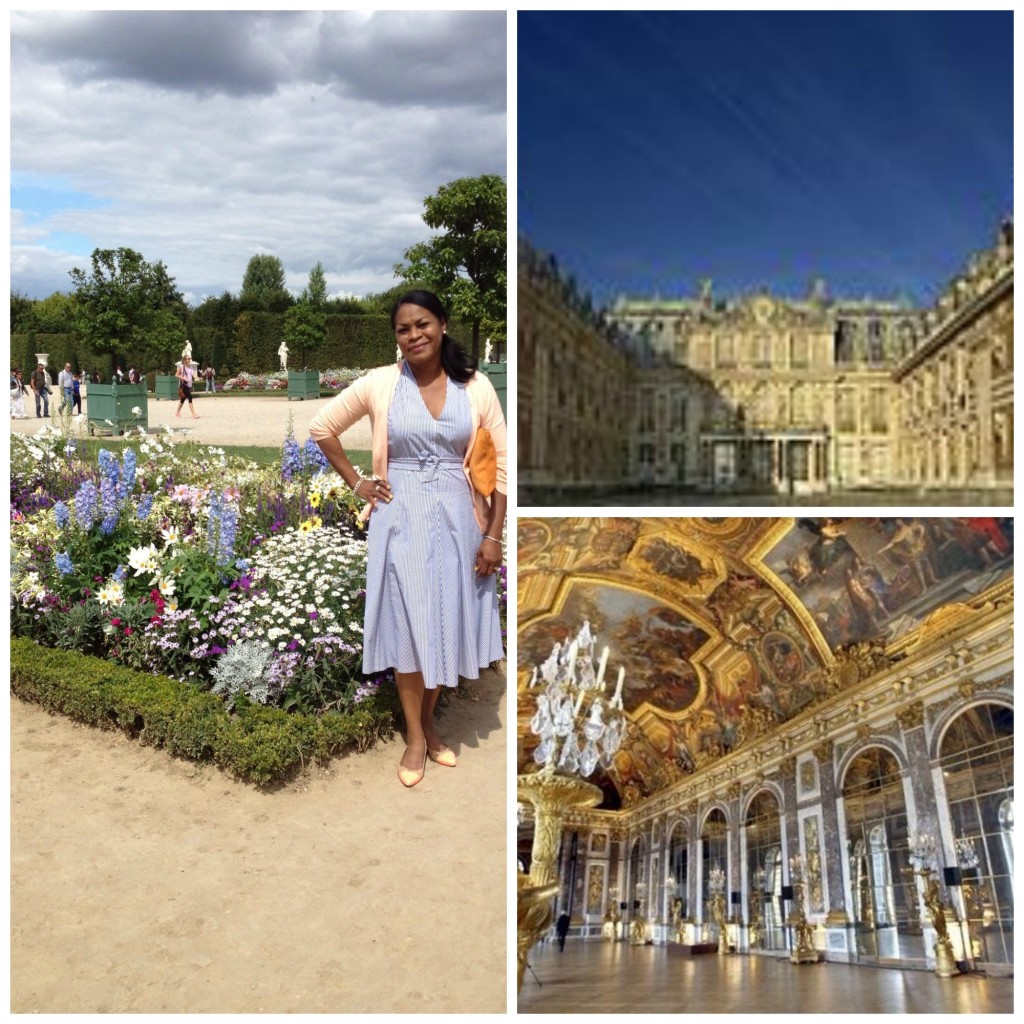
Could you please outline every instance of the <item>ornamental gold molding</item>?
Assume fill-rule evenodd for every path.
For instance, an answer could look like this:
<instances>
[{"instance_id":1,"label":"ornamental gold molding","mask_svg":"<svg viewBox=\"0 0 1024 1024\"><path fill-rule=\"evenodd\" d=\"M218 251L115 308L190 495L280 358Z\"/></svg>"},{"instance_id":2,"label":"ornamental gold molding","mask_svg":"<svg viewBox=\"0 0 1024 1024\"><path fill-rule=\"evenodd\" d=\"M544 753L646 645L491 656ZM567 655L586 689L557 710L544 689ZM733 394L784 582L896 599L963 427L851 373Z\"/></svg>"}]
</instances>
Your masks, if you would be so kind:
<instances>
[{"instance_id":1,"label":"ornamental gold molding","mask_svg":"<svg viewBox=\"0 0 1024 1024\"><path fill-rule=\"evenodd\" d=\"M905 732L923 726L925 717L925 709L923 701L919 700L896 712L896 719L901 729Z\"/></svg>"}]
</instances>

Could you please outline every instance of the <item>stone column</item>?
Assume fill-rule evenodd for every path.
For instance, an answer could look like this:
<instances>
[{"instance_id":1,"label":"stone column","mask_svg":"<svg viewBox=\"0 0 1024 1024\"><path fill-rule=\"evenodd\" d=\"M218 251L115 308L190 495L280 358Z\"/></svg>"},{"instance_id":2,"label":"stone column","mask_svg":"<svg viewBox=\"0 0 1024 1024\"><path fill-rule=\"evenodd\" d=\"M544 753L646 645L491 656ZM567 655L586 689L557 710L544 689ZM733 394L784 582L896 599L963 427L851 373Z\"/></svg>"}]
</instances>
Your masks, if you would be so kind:
<instances>
[{"instance_id":1,"label":"stone column","mask_svg":"<svg viewBox=\"0 0 1024 1024\"><path fill-rule=\"evenodd\" d=\"M908 759L911 788L914 801L916 824L911 832L929 832L938 837L940 833L936 804L936 796L932 776L924 727L924 706L922 701L916 701L895 714L903 733L904 744Z\"/></svg>"},{"instance_id":2,"label":"stone column","mask_svg":"<svg viewBox=\"0 0 1024 1024\"><path fill-rule=\"evenodd\" d=\"M788 885L792 885L789 866L790 858L800 855L799 828L797 809L796 762L795 756L787 756L780 763L780 783L783 790L783 815L785 823L785 847L783 852L784 875ZM795 907L795 901L790 901L786 907L787 919Z\"/></svg>"},{"instance_id":3,"label":"stone column","mask_svg":"<svg viewBox=\"0 0 1024 1024\"><path fill-rule=\"evenodd\" d=\"M563 830L559 858L558 878L559 882L559 905L558 914L569 909L571 898L570 885L573 838L574 832L567 828Z\"/></svg>"},{"instance_id":4,"label":"stone column","mask_svg":"<svg viewBox=\"0 0 1024 1024\"><path fill-rule=\"evenodd\" d=\"M686 808L688 824L688 843L687 902L689 919L695 923L703 920L702 914L703 910L699 900L698 874L700 869L701 842L698 829L698 805L696 800L689 802Z\"/></svg>"},{"instance_id":5,"label":"stone column","mask_svg":"<svg viewBox=\"0 0 1024 1024\"><path fill-rule=\"evenodd\" d=\"M727 913L731 922L738 915L742 921L742 903L735 907L731 901L731 892L743 892L740 829L740 805L741 787L738 781L730 784L727 789L729 822L729 852L728 879L726 898L728 902ZM738 949L739 937L738 928L736 935Z\"/></svg>"},{"instance_id":6,"label":"stone column","mask_svg":"<svg viewBox=\"0 0 1024 1024\"><path fill-rule=\"evenodd\" d=\"M845 925L847 919L841 860L841 851L844 847L845 837L841 835L837 810L837 799L834 760L834 743L829 739L813 749L818 765L821 800L823 840L825 855L825 869L828 892L828 924Z\"/></svg>"}]
</instances>

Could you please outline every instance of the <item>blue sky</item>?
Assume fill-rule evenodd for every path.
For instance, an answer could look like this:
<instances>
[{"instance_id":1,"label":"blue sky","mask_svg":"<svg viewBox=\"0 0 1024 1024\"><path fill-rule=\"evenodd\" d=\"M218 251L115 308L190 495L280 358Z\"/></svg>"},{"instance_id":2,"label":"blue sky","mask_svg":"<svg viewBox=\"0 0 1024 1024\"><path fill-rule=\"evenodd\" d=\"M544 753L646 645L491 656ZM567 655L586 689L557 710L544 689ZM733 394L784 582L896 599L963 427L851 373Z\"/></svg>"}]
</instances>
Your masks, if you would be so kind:
<instances>
[{"instance_id":1,"label":"blue sky","mask_svg":"<svg viewBox=\"0 0 1024 1024\"><path fill-rule=\"evenodd\" d=\"M824 277L833 295L931 298L972 253L994 241L999 220L1012 212L1013 29L1011 13L521 12L518 16L518 204L520 230L536 247L555 254L601 305L618 295L690 295L705 276L724 294L766 287L780 294L803 295L814 277Z\"/></svg>"}]
</instances>

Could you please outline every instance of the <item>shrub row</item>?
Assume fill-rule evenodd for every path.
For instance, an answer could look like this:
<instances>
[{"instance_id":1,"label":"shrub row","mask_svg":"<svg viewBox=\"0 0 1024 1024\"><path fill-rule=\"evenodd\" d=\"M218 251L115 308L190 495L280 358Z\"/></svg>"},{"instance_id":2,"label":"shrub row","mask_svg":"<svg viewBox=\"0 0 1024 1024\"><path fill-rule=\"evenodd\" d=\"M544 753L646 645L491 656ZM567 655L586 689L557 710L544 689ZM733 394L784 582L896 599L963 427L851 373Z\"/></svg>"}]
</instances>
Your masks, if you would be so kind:
<instances>
[{"instance_id":1,"label":"shrub row","mask_svg":"<svg viewBox=\"0 0 1024 1024\"><path fill-rule=\"evenodd\" d=\"M11 687L16 696L92 726L121 730L147 744L163 748L176 756L213 763L244 780L264 786L288 778L306 765L325 762L348 747L363 750L391 734L395 725L392 711L376 707L358 707L344 715L308 716L244 702L237 703L235 714L230 714L219 697L168 677L135 672L99 658L44 648L25 638L11 638Z\"/></svg>"},{"instance_id":2,"label":"shrub row","mask_svg":"<svg viewBox=\"0 0 1024 1024\"><path fill-rule=\"evenodd\" d=\"M222 381L237 371L264 372L280 369L278 352L283 336L284 314L247 311L235 321L233 338L226 340L222 329L192 323L188 328L193 347L193 360L197 366L204 366L212 360ZM305 363L312 367L370 368L387 364L394 360L397 347L387 314L327 314L325 342L314 352L289 354L289 365L297 370ZM110 379L111 360L109 354L97 354L80 342L75 334L46 334L30 332L11 336L11 366L20 366L27 375L35 366L35 352L49 353L49 367L54 378L65 362L71 362L74 370L98 368L106 381ZM452 320L448 333L470 353L472 345L472 325ZM120 360L126 371L130 364L151 372L154 368L152 355L147 360L142 353L126 353ZM160 359L162 369L170 369L175 359Z\"/></svg>"}]
</instances>

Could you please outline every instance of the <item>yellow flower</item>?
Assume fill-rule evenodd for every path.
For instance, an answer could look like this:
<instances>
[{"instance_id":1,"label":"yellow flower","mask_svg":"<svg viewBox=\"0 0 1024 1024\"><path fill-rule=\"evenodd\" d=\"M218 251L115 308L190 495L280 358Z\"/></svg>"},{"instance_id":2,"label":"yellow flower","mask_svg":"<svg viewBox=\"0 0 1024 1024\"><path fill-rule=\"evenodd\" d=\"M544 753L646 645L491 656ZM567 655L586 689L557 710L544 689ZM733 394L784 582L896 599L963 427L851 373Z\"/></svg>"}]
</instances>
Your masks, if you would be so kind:
<instances>
[{"instance_id":1,"label":"yellow flower","mask_svg":"<svg viewBox=\"0 0 1024 1024\"><path fill-rule=\"evenodd\" d=\"M318 530L323 526L321 517L315 516L302 522L299 527L299 532L304 534Z\"/></svg>"},{"instance_id":2,"label":"yellow flower","mask_svg":"<svg viewBox=\"0 0 1024 1024\"><path fill-rule=\"evenodd\" d=\"M318 508L321 503L321 494L317 491L313 491L309 493L308 498L309 505L313 508Z\"/></svg>"}]
</instances>

